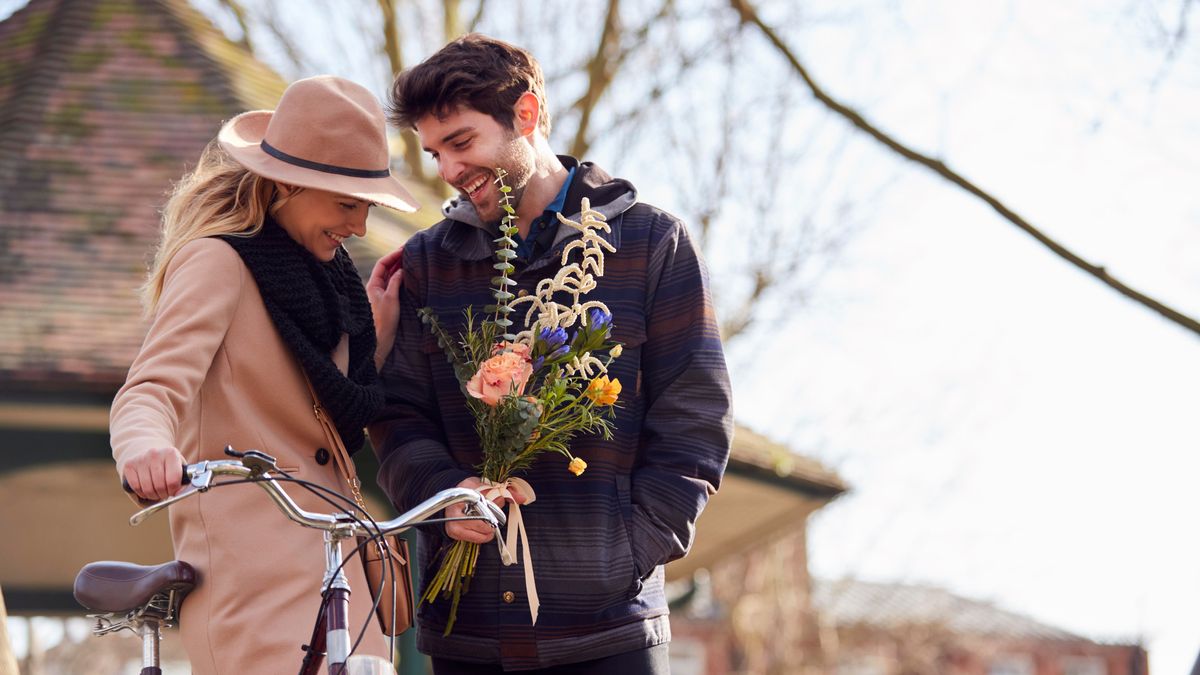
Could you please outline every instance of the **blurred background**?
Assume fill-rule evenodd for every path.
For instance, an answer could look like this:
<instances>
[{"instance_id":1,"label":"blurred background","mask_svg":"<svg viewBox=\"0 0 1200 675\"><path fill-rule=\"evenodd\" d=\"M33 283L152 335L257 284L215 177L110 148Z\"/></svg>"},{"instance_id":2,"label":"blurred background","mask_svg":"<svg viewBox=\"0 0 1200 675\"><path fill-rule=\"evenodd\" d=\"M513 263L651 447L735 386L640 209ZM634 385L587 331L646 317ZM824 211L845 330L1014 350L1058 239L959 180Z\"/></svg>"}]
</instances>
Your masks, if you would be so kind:
<instances>
[{"instance_id":1,"label":"blurred background","mask_svg":"<svg viewBox=\"0 0 1200 675\"><path fill-rule=\"evenodd\" d=\"M29 674L137 672L133 639L90 639L69 585L82 563L107 557L158 563L171 557L164 521L134 530L124 523L131 508L115 487L105 428L107 408L144 333L134 292L147 261L165 192L227 118L245 109L272 108L287 81L322 72L355 79L385 98L392 76L463 32L478 30L531 49L546 71L555 150L594 161L638 186L642 199L682 216L704 248L726 340L739 426L727 480L701 520L695 552L672 566L673 673L763 673L1077 675L1189 672L1200 650L1200 543L1190 534L1200 501L1195 482L1200 375L1200 53L1194 0L939 1L935 0L509 0L0 0L0 578L14 660ZM351 249L362 268L438 218L434 207L409 217L374 213L369 235ZM394 165L430 208L448 195L407 131L394 136ZM401 672L425 672L408 640ZM188 672L168 637L169 672Z\"/></svg>"}]
</instances>

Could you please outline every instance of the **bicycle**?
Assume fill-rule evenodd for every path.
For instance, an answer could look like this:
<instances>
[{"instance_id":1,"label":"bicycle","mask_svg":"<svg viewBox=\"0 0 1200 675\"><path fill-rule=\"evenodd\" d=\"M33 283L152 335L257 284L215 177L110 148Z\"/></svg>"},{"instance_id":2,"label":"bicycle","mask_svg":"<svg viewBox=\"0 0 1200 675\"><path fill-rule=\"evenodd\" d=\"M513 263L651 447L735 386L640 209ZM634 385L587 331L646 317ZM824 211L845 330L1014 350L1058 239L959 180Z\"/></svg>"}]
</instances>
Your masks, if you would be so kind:
<instances>
[{"instance_id":1,"label":"bicycle","mask_svg":"<svg viewBox=\"0 0 1200 675\"><path fill-rule=\"evenodd\" d=\"M354 516L355 506L347 496L288 475L279 469L274 458L257 450L239 452L227 446L224 452L237 459L204 461L184 467L184 489L174 496L141 509L130 517L130 525L137 526L154 514L182 500L217 487L248 483L259 485L292 522L324 531L326 569L322 585L322 601L311 637L300 666L300 675L318 675L322 660L328 661L328 675L376 675L394 672L391 662L379 657L352 654L358 643L351 644L348 624L350 588L342 569L349 559L343 556L341 542L364 533L367 537L350 556L362 554L362 547L415 526L467 519L482 520L498 531L506 516L498 506L474 490L463 488L445 489L392 520L377 522L363 511L363 517ZM162 628L173 626L185 597L196 585L196 572L186 561L174 560L160 565L144 566L126 562L100 561L87 564L76 577L74 591L77 602L96 613L87 615L97 621L92 633L99 636L126 629L140 636L144 647L141 675L161 675L159 648ZM314 492L340 510L330 514L301 510L283 488L281 482L294 483ZM461 503L467 504L467 516L453 518L431 518L446 507ZM239 480L213 482L215 476L233 476ZM386 561L391 549L381 546ZM359 641L370 623L359 632ZM382 595L373 598L377 606Z\"/></svg>"}]
</instances>

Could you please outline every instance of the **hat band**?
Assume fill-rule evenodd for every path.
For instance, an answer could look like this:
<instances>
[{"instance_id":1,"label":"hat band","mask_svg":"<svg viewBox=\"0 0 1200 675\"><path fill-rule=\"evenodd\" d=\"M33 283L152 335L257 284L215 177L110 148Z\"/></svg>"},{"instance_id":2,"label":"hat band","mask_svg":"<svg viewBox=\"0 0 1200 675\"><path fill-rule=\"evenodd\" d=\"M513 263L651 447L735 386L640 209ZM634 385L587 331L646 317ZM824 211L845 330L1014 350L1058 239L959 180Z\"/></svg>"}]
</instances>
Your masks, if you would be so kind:
<instances>
[{"instance_id":1,"label":"hat band","mask_svg":"<svg viewBox=\"0 0 1200 675\"><path fill-rule=\"evenodd\" d=\"M356 169L310 161L286 153L272 146L265 139L260 142L261 149L269 155L279 160L295 166L327 173L359 178L386 178L391 176L389 169L376 170Z\"/></svg>"}]
</instances>

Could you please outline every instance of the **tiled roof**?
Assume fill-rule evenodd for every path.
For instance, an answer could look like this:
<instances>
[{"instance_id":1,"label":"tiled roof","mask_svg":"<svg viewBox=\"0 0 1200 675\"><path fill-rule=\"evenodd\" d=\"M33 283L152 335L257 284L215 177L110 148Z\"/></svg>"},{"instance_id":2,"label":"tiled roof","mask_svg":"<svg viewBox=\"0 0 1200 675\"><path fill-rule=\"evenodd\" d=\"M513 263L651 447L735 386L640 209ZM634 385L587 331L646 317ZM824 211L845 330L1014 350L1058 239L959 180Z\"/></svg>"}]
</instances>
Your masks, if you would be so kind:
<instances>
[{"instance_id":1,"label":"tiled roof","mask_svg":"<svg viewBox=\"0 0 1200 675\"><path fill-rule=\"evenodd\" d=\"M35 0L0 24L0 382L5 388L110 391L120 384L145 332L136 295L157 235L158 213L172 180L177 180L216 134L222 121L243 110L273 108L286 82L226 37L184 0ZM351 251L377 255L387 250L377 237ZM394 217L375 218L386 229L402 224ZM404 235L382 232L384 245Z\"/></svg>"},{"instance_id":2,"label":"tiled roof","mask_svg":"<svg viewBox=\"0 0 1200 675\"><path fill-rule=\"evenodd\" d=\"M839 628L857 626L891 630L917 626L941 626L953 634L1020 639L1080 641L1086 639L1069 632L1041 623L1031 618L1002 609L991 603L962 597L940 588L916 585L873 583L849 579L835 581L814 580L812 601L825 620Z\"/></svg>"},{"instance_id":3,"label":"tiled roof","mask_svg":"<svg viewBox=\"0 0 1200 675\"><path fill-rule=\"evenodd\" d=\"M731 468L763 478L774 477L785 482L829 498L836 497L848 489L843 480L835 473L814 459L797 454L787 447L739 425L735 428L734 443L735 451L730 461Z\"/></svg>"}]
</instances>

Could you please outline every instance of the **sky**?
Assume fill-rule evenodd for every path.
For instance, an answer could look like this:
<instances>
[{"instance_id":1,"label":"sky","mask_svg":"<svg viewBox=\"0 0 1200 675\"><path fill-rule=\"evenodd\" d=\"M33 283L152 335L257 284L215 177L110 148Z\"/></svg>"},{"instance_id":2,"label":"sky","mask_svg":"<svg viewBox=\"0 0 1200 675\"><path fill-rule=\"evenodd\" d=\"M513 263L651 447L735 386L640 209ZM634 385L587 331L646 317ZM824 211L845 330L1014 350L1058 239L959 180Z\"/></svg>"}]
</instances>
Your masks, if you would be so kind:
<instances>
[{"instance_id":1,"label":"sky","mask_svg":"<svg viewBox=\"0 0 1200 675\"><path fill-rule=\"evenodd\" d=\"M810 567L817 576L934 584L1100 640L1145 640L1156 674L1187 672L1200 648L1200 540L1190 535L1199 508L1196 409L1200 403L1200 339L1067 265L985 206L923 169L906 164L830 117L821 127L847 142L851 171L841 179L844 192L863 184L863 220L802 305L780 307L786 320L730 345L738 420L837 470L853 490L812 517ZM802 9L770 13L819 82L913 147L938 156L1063 243L1127 283L1197 318L1200 313L1200 47L1196 11L1189 19L1191 37L1171 61L1150 17L1176 22L1179 3L1151 0L955 2L928 0L809 0ZM594 159L635 182L645 199L682 212L658 165L600 142ZM837 13L841 20L796 20ZM798 135L810 126L772 131Z\"/></svg>"},{"instance_id":2,"label":"sky","mask_svg":"<svg viewBox=\"0 0 1200 675\"><path fill-rule=\"evenodd\" d=\"M735 372L738 418L837 469L854 491L814 516L810 544L813 574L936 584L1095 638L1147 641L1155 673L1187 672L1200 649L1200 546L1190 534L1200 501L1192 481L1197 468L1196 408L1200 401L1200 337L1165 321L1062 262L981 204L920 169L902 170L821 284L817 299L772 339L755 342L755 365ZM1155 89L1147 86L1164 53L1146 46L1135 16L1119 3L978 3L902 2L903 10L867 25L810 35L800 51L817 77L834 74L843 95L919 149L937 154L1058 239L1126 282L1195 317L1200 315L1200 179L1197 48L1191 43ZM889 25L905 27L875 59L853 52L858 30L884 36ZM788 395L765 383L786 376Z\"/></svg>"}]
</instances>

